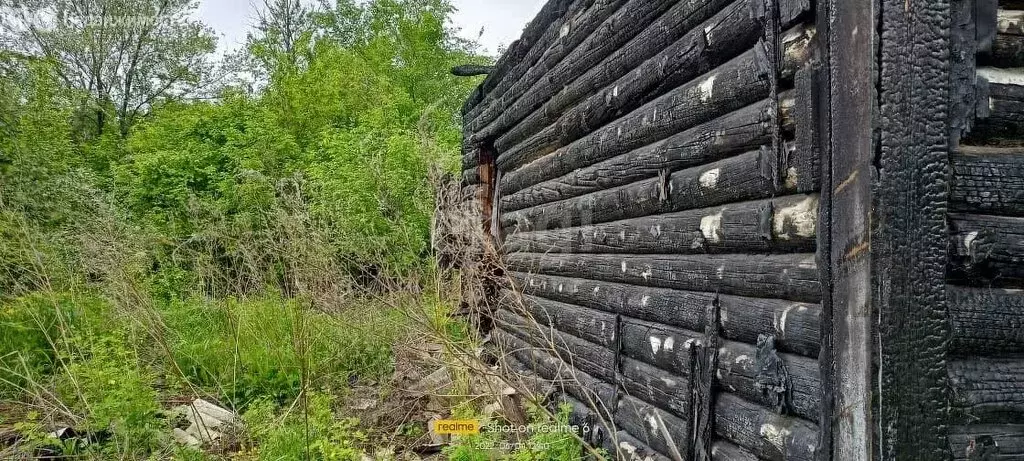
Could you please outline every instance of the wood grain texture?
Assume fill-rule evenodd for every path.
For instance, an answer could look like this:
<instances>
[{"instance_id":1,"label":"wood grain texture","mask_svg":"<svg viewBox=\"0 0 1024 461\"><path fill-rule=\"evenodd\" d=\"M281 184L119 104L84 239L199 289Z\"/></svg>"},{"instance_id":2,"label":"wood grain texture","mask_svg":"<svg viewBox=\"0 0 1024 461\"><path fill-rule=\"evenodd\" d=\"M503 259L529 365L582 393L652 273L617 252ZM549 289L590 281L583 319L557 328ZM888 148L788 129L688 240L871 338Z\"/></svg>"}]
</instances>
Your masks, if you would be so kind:
<instances>
[{"instance_id":1,"label":"wood grain texture","mask_svg":"<svg viewBox=\"0 0 1024 461\"><path fill-rule=\"evenodd\" d=\"M637 398L629 395L623 395L620 400L614 415L614 420L617 426L625 430L641 441L647 444L657 451L670 457L675 453L685 456L688 448L690 427L688 422Z\"/></svg>"},{"instance_id":2,"label":"wood grain texture","mask_svg":"<svg viewBox=\"0 0 1024 461\"><path fill-rule=\"evenodd\" d=\"M770 164L775 154L766 148L711 163L650 179L569 199L502 214L500 223L507 234L531 231L538 231L604 223L647 216L711 207L722 204L761 199L794 192L784 186L776 188L775 178L770 174ZM814 172L797 172L810 175Z\"/></svg>"},{"instance_id":3,"label":"wood grain texture","mask_svg":"<svg viewBox=\"0 0 1024 461\"><path fill-rule=\"evenodd\" d=\"M602 347L566 333L544 327L535 322L530 321L506 309L499 309L494 316L495 325L502 330L515 335L533 345L546 351L579 370L587 374L606 382L612 383L615 375L614 369L615 354L612 350Z\"/></svg>"},{"instance_id":4,"label":"wood grain texture","mask_svg":"<svg viewBox=\"0 0 1024 461\"><path fill-rule=\"evenodd\" d=\"M947 294L953 335L950 350L955 353L966 354L983 354L1024 352L1024 291L947 286Z\"/></svg>"},{"instance_id":5,"label":"wood grain texture","mask_svg":"<svg viewBox=\"0 0 1024 461\"><path fill-rule=\"evenodd\" d=\"M1001 146L1020 146L1024 137L1024 74L1018 69L997 69L983 74L982 71L990 68L979 69L980 84L979 89L979 111L974 127L966 138L965 143ZM995 78L993 74L1010 79L1014 83L997 83L1002 81Z\"/></svg>"},{"instance_id":6,"label":"wood grain texture","mask_svg":"<svg viewBox=\"0 0 1024 461\"><path fill-rule=\"evenodd\" d=\"M515 171L521 165L506 156L499 155L498 165L512 180L505 179L521 186L502 188L506 193L569 173L574 170L642 147L751 104L767 97L770 85L769 64L761 47L756 47L710 72L604 126L590 134Z\"/></svg>"},{"instance_id":7,"label":"wood grain texture","mask_svg":"<svg viewBox=\"0 0 1024 461\"><path fill-rule=\"evenodd\" d=\"M756 343L759 333L775 334L778 350L816 358L819 348L820 306L806 303L725 295L708 292L684 291L574 278L516 272L510 272L510 276L522 292L540 297L601 310L634 318L698 332L705 328L704 309L717 298L721 314L721 332L724 338L751 344Z\"/></svg>"},{"instance_id":8,"label":"wood grain texture","mask_svg":"<svg viewBox=\"0 0 1024 461\"><path fill-rule=\"evenodd\" d=\"M957 214L949 214L950 250L950 279L974 285L985 286L1020 287L1024 285L1024 218L973 214Z\"/></svg>"},{"instance_id":9,"label":"wood grain texture","mask_svg":"<svg viewBox=\"0 0 1024 461\"><path fill-rule=\"evenodd\" d=\"M816 196L796 195L773 199L729 204L718 207L678 212L579 227L541 231L512 233L505 238L503 250L509 253L521 252L552 253L618 253L637 254L670 253L692 254L813 252L815 248L818 200Z\"/></svg>"},{"instance_id":10,"label":"wood grain texture","mask_svg":"<svg viewBox=\"0 0 1024 461\"><path fill-rule=\"evenodd\" d=\"M1018 423L1024 420L1024 360L1019 357L987 357L970 356L948 361L949 382L952 387L953 403L952 419L961 424L971 423L982 424L1001 423L999 424Z\"/></svg>"},{"instance_id":11,"label":"wood grain texture","mask_svg":"<svg viewBox=\"0 0 1024 461\"><path fill-rule=\"evenodd\" d=\"M816 426L801 419L779 415L767 409L729 393L722 393L718 397L715 407L715 428L718 435L754 453L761 459L776 461L806 460L811 461L816 459L817 440Z\"/></svg>"},{"instance_id":12,"label":"wood grain texture","mask_svg":"<svg viewBox=\"0 0 1024 461\"><path fill-rule=\"evenodd\" d=\"M1024 148L987 148L968 146L961 146L960 151L949 156L952 172L950 188L950 208L955 211L974 213L997 214L1016 216L1024 216Z\"/></svg>"},{"instance_id":13,"label":"wood grain texture","mask_svg":"<svg viewBox=\"0 0 1024 461\"><path fill-rule=\"evenodd\" d=\"M676 2L667 0L619 0L598 2L576 21L574 28L570 28L562 41L552 48L516 82L509 89L490 101L486 99L467 115L465 124L474 134L471 140L476 142L497 137L507 125L513 111L527 112L543 102L542 92L556 84L565 84L570 77L578 76L629 41L633 36L671 7Z\"/></svg>"},{"instance_id":14,"label":"wood grain texture","mask_svg":"<svg viewBox=\"0 0 1024 461\"><path fill-rule=\"evenodd\" d=\"M821 296L814 255L804 254L768 255L551 255L528 253L519 253L506 256L507 267L514 271L615 282L644 286L788 300L814 303L819 301Z\"/></svg>"},{"instance_id":15,"label":"wood grain texture","mask_svg":"<svg viewBox=\"0 0 1024 461\"><path fill-rule=\"evenodd\" d=\"M1004 425L992 424L979 424L975 425L955 425L951 427L949 437L953 459L959 461L971 461L985 458L980 458L983 444L988 441L998 446L996 453L990 455L989 460L994 461L1007 461L1024 459L1024 424L1008 424Z\"/></svg>"}]
</instances>

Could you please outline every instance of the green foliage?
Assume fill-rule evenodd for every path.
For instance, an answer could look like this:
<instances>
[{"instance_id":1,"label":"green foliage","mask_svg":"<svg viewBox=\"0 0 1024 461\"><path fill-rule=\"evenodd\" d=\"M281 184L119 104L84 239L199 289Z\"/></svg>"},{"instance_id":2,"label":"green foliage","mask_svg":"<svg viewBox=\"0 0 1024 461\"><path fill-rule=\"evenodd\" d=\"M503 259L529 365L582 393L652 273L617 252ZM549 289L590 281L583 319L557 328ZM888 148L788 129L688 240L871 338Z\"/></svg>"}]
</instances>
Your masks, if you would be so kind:
<instances>
[{"instance_id":1,"label":"green foliage","mask_svg":"<svg viewBox=\"0 0 1024 461\"><path fill-rule=\"evenodd\" d=\"M362 457L361 444L366 441L366 435L357 428L359 421L353 418L337 418L331 408L332 398L326 394L315 393L310 396L305 412L279 412L277 403L267 400L256 402L244 415L244 420L255 443L258 447L255 451L260 460L303 459L314 459L328 461L359 461Z\"/></svg>"}]
</instances>

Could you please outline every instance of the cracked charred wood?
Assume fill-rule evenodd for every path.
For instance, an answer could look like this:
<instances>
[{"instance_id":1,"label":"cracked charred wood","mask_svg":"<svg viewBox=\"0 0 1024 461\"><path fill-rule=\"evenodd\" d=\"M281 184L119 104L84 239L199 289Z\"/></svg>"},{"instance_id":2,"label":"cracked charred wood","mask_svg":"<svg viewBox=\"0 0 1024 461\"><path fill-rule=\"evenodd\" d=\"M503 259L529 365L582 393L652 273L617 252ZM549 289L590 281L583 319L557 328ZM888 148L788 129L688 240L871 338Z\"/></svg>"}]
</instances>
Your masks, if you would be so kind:
<instances>
[{"instance_id":1,"label":"cracked charred wood","mask_svg":"<svg viewBox=\"0 0 1024 461\"><path fill-rule=\"evenodd\" d=\"M483 65L460 65L452 68L451 73L455 76L464 77L468 77L484 75L488 75L495 70L495 66Z\"/></svg>"},{"instance_id":2,"label":"cracked charred wood","mask_svg":"<svg viewBox=\"0 0 1024 461\"><path fill-rule=\"evenodd\" d=\"M779 415L764 407L729 393L722 393L717 396L715 407L715 430L718 435L736 444L749 450L760 458L772 461L817 461L817 426L801 419Z\"/></svg>"},{"instance_id":3,"label":"cracked charred wood","mask_svg":"<svg viewBox=\"0 0 1024 461\"><path fill-rule=\"evenodd\" d=\"M654 178L561 201L503 214L500 221L507 234L531 231L540 231L611 222L640 217L711 207L722 204L762 199L794 192L784 185L777 187L773 174L775 154L766 148L707 164ZM815 174L809 171L797 171L793 174Z\"/></svg>"},{"instance_id":4,"label":"cracked charred wood","mask_svg":"<svg viewBox=\"0 0 1024 461\"><path fill-rule=\"evenodd\" d=\"M647 254L663 252L689 254L813 252L815 248L818 200L816 195L794 195L774 199L726 204L719 207L685 211L572 228L513 233L506 236L503 246L504 252L565 253L612 253Z\"/></svg>"},{"instance_id":5,"label":"cracked charred wood","mask_svg":"<svg viewBox=\"0 0 1024 461\"><path fill-rule=\"evenodd\" d=\"M1024 420L1024 361L1019 357L971 357L958 360L951 360L948 365L949 380L952 388L953 404L952 418L961 423L978 423L983 424L1018 423Z\"/></svg>"},{"instance_id":6,"label":"cracked charred wood","mask_svg":"<svg viewBox=\"0 0 1024 461\"><path fill-rule=\"evenodd\" d=\"M950 204L952 210L963 212L983 213L1024 216L1024 148L990 148L967 146L961 146L960 151L950 156L952 175L950 187Z\"/></svg>"},{"instance_id":7,"label":"cracked charred wood","mask_svg":"<svg viewBox=\"0 0 1024 461\"><path fill-rule=\"evenodd\" d=\"M1011 353L1024 352L1024 292L1012 290L947 286L947 295L953 333L950 350L959 353Z\"/></svg>"},{"instance_id":8,"label":"cracked charred wood","mask_svg":"<svg viewBox=\"0 0 1024 461\"><path fill-rule=\"evenodd\" d=\"M501 157L507 158L499 161L504 168L511 170L582 138L605 124L626 114L661 95L715 69L745 50L750 49L760 32L758 28L733 29L734 25L718 24L726 27L725 31L748 30L750 39L718 36L724 30L697 30L684 50L667 50L673 52L656 62L650 62L651 69L642 68L629 74L565 112L545 112L545 108L537 112L539 118L552 113L561 115L536 123L538 129L527 136L515 129L497 140L495 146ZM783 78L792 78L796 68L808 59L809 44L814 35L813 29L799 27L784 37L787 57L784 61ZM700 49L707 40L730 51L725 52ZM748 14L742 11L734 11L727 18L749 18ZM667 69L667 63L673 63L673 67L665 70L664 78L658 75L658 68Z\"/></svg>"},{"instance_id":9,"label":"cracked charred wood","mask_svg":"<svg viewBox=\"0 0 1024 461\"><path fill-rule=\"evenodd\" d=\"M665 139L588 166L582 167L560 177L534 184L534 179L519 172L506 173L499 185L501 193L501 211L506 212L514 211L623 185L656 176L666 169L671 170L696 166L770 144L773 130L772 104L767 99Z\"/></svg>"},{"instance_id":10,"label":"cracked charred wood","mask_svg":"<svg viewBox=\"0 0 1024 461\"><path fill-rule=\"evenodd\" d=\"M586 99L585 105L598 101L609 112L628 111L627 105L635 107L711 69L754 45L763 30L762 20L752 14L750 1L739 0L727 6L728 0L716 0L695 6L695 2L680 2L632 40L603 61L564 87L540 108L512 127L494 143L498 151L502 153L550 125L577 102ZM725 9L703 24L699 23L724 7ZM612 88L604 88L611 83Z\"/></svg>"},{"instance_id":11,"label":"cracked charred wood","mask_svg":"<svg viewBox=\"0 0 1024 461\"><path fill-rule=\"evenodd\" d=\"M619 384L627 394L653 404L661 409L669 412L682 419L687 419L692 411L690 403L691 397L691 382L690 378L675 375L643 362L626 357L621 357Z\"/></svg>"},{"instance_id":12,"label":"cracked charred wood","mask_svg":"<svg viewBox=\"0 0 1024 461\"><path fill-rule=\"evenodd\" d=\"M617 426L625 430L638 439L645 441L653 448L659 452L674 459L688 459L687 454L690 427L688 422L637 398L627 395L621 397L613 418Z\"/></svg>"},{"instance_id":13,"label":"cracked charred wood","mask_svg":"<svg viewBox=\"0 0 1024 461\"><path fill-rule=\"evenodd\" d=\"M549 350L537 347L510 333L498 329L493 332L494 341L502 348L502 352L515 358L522 366L536 374L545 381L548 386L568 393L582 402L586 402L588 407L613 409L615 392L611 384L601 381L588 374L574 368L562 360L550 354Z\"/></svg>"},{"instance_id":14,"label":"cracked charred wood","mask_svg":"<svg viewBox=\"0 0 1024 461\"><path fill-rule=\"evenodd\" d=\"M1024 137L1024 74L1018 69L1002 69L986 67L977 69L980 82L978 93L979 97L978 117L975 121L974 127L965 140L966 144L981 144L1003 146L1020 146Z\"/></svg>"},{"instance_id":15,"label":"cracked charred wood","mask_svg":"<svg viewBox=\"0 0 1024 461\"><path fill-rule=\"evenodd\" d=\"M568 334L539 325L505 309L499 309L495 315L495 322L498 327L505 331L513 334L537 347L545 350L583 372L607 382L612 382L615 375L614 371L615 355L614 351Z\"/></svg>"},{"instance_id":16,"label":"cracked charred wood","mask_svg":"<svg viewBox=\"0 0 1024 461\"><path fill-rule=\"evenodd\" d=\"M978 64L984 66L988 66L1004 68L1024 67L1024 36L1013 34L1001 34L996 35L990 51L984 53L978 56Z\"/></svg>"},{"instance_id":17,"label":"cracked charred wood","mask_svg":"<svg viewBox=\"0 0 1024 461\"><path fill-rule=\"evenodd\" d=\"M973 424L969 425L951 426L949 430L949 441L952 451L953 459L959 461L998 460L1009 460L1024 459L1024 424Z\"/></svg>"},{"instance_id":18,"label":"cracked charred wood","mask_svg":"<svg viewBox=\"0 0 1024 461\"><path fill-rule=\"evenodd\" d=\"M520 187L502 188L509 192L569 173L574 170L636 149L767 98L771 85L771 67L761 45L753 49L669 93L658 98L558 150L535 160L530 152L498 154L497 165L510 175L516 170L510 185L518 183Z\"/></svg>"},{"instance_id":19,"label":"cracked charred wood","mask_svg":"<svg viewBox=\"0 0 1024 461\"><path fill-rule=\"evenodd\" d=\"M612 437L607 438L602 446L610 453L615 453L618 460L637 461L673 461L672 459L659 453L624 430L620 430Z\"/></svg>"},{"instance_id":20,"label":"cracked charred wood","mask_svg":"<svg viewBox=\"0 0 1024 461\"><path fill-rule=\"evenodd\" d=\"M519 39L512 43L507 50L498 60L493 71L488 76L478 87L479 92L465 102L462 109L462 115L469 114L474 109L500 84L505 81L510 71L514 70L520 63L529 58L532 51L539 48L542 53L548 45L543 42L550 39L549 35L551 30L557 35L562 23L570 10L566 9L570 4L577 9L592 2L581 0L553 0L545 3L534 19L527 25Z\"/></svg>"},{"instance_id":21,"label":"cracked charred wood","mask_svg":"<svg viewBox=\"0 0 1024 461\"><path fill-rule=\"evenodd\" d=\"M513 271L606 281L644 286L788 300L815 303L820 301L821 296L814 254L749 255L575 255L517 253L506 256L507 267Z\"/></svg>"},{"instance_id":22,"label":"cracked charred wood","mask_svg":"<svg viewBox=\"0 0 1024 461\"><path fill-rule=\"evenodd\" d=\"M494 91L465 118L466 124L474 133L473 141L497 137L492 130L485 130L506 110L510 109L516 100L533 97L532 88L548 80L557 72L571 63L586 59L598 61L628 40L637 28L651 21L669 8L673 2L666 0L597 0L593 6L577 17L569 27L563 28L564 36L545 51L542 57L524 73L522 77L509 83L504 91Z\"/></svg>"},{"instance_id":23,"label":"cracked charred wood","mask_svg":"<svg viewBox=\"0 0 1024 461\"><path fill-rule=\"evenodd\" d=\"M637 320L622 320L622 352L627 356L665 370L658 375L672 380L674 374L684 380L688 379L691 357L702 344L702 335L695 332ZM776 402L771 396L765 395L757 385L758 367L756 360L756 348L748 344L732 341L723 341L719 349L716 386L771 409ZM815 359L789 354L778 354L789 372L788 379L790 384L787 408L791 414L810 420L817 420L820 405L820 390L821 384L819 366Z\"/></svg>"},{"instance_id":24,"label":"cracked charred wood","mask_svg":"<svg viewBox=\"0 0 1024 461\"><path fill-rule=\"evenodd\" d=\"M522 303L528 313L539 323L573 335L582 339L613 349L616 343L615 316L607 312L555 301L529 295L521 295ZM515 293L505 290L501 295L507 297L519 297Z\"/></svg>"},{"instance_id":25,"label":"cracked charred wood","mask_svg":"<svg viewBox=\"0 0 1024 461\"><path fill-rule=\"evenodd\" d=\"M722 441L717 441L713 443L711 450L711 461L758 461L758 457L744 449L730 443Z\"/></svg>"},{"instance_id":26,"label":"cracked charred wood","mask_svg":"<svg viewBox=\"0 0 1024 461\"><path fill-rule=\"evenodd\" d=\"M462 184L464 187L479 184L481 183L481 179L480 175L479 166L463 170L462 180Z\"/></svg>"},{"instance_id":27,"label":"cracked charred wood","mask_svg":"<svg viewBox=\"0 0 1024 461\"><path fill-rule=\"evenodd\" d=\"M950 236L950 276L963 282L975 285L1020 287L1024 281L1024 218L968 214L949 214Z\"/></svg>"},{"instance_id":28,"label":"cracked charred wood","mask_svg":"<svg viewBox=\"0 0 1024 461\"><path fill-rule=\"evenodd\" d=\"M818 357L821 305L769 299L754 298L639 286L575 278L510 272L518 287L525 293L565 303L573 304L694 331L704 331L705 325L704 309L718 298L721 320L721 335L727 339L753 344L761 333L774 333L779 350L809 357Z\"/></svg>"}]
</instances>

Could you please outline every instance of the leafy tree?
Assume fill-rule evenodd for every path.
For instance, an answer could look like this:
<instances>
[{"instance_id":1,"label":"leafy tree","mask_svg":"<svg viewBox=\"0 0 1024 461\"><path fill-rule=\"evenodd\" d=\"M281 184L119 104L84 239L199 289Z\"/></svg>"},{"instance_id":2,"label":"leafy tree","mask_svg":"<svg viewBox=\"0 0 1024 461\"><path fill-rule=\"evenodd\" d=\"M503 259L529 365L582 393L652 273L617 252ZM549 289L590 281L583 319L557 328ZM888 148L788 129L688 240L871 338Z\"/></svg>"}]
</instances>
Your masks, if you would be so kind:
<instances>
[{"instance_id":1,"label":"leafy tree","mask_svg":"<svg viewBox=\"0 0 1024 461\"><path fill-rule=\"evenodd\" d=\"M217 46L212 30L189 17L197 4L192 0L0 0L5 48L25 55L45 58L55 63L55 72L67 87L81 90L88 96L83 105L86 110L82 115L92 126L94 134L102 134L109 123L114 122L121 136L126 136L130 127L159 99L193 96L202 92L211 81L215 69L212 54Z\"/></svg>"}]
</instances>

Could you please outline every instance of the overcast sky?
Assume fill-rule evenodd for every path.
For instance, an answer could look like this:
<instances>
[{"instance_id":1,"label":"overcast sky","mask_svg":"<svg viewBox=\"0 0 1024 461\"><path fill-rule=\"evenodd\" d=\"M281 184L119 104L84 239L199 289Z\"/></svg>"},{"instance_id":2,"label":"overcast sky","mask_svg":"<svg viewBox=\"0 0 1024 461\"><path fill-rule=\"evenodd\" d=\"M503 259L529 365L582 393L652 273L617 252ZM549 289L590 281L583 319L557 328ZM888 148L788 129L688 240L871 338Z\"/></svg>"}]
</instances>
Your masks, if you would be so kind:
<instances>
[{"instance_id":1,"label":"overcast sky","mask_svg":"<svg viewBox=\"0 0 1024 461\"><path fill-rule=\"evenodd\" d=\"M479 39L484 51L494 55L501 45L507 46L519 36L527 22L531 20L547 0L452 0L458 10L453 18L454 26L461 29L461 36L471 39ZM257 5L263 5L263 0L201 0L197 14L202 21L215 29L220 37L221 50L236 49L244 43L248 31L255 21Z\"/></svg>"}]
</instances>

